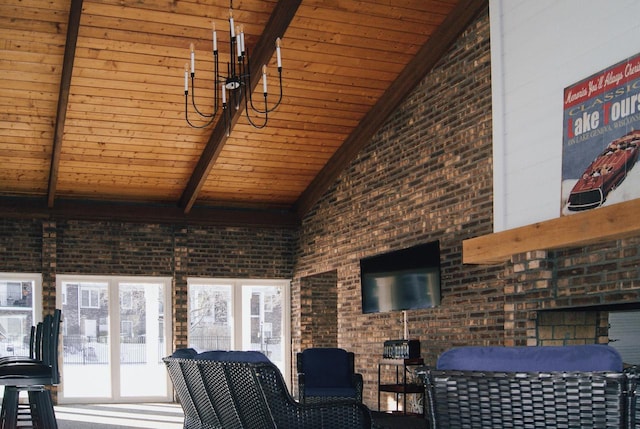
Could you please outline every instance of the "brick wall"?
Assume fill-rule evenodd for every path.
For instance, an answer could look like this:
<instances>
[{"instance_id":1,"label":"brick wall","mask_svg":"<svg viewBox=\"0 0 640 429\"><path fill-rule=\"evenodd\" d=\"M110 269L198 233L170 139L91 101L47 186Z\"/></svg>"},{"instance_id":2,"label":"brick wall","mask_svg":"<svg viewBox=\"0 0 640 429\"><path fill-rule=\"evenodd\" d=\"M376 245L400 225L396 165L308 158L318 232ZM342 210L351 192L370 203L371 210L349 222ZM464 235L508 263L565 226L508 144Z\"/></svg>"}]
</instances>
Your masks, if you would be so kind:
<instances>
[{"instance_id":1,"label":"brick wall","mask_svg":"<svg viewBox=\"0 0 640 429\"><path fill-rule=\"evenodd\" d=\"M439 308L408 312L410 337L421 339L424 361L432 364L441 352L456 345L520 345L537 343L539 310L640 302L640 236L594 246L515 255L509 263L493 266L462 265L462 240L492 232L492 165L489 21L485 15L471 25L441 62L404 103L304 219L300 230L200 227L192 226L35 219L0 219L0 272L43 272L44 309L55 306L55 275L59 273L173 276L174 343L177 347L186 344L186 283L188 276L279 278L292 278L291 307L293 353L311 345L338 345L356 352L356 366L365 378L365 402L375 410L377 406L377 364L384 340L402 337L402 313L361 314L359 258L435 240L441 241L442 277L442 304ZM601 314L596 341L602 341L603 319ZM577 321L573 329L587 324ZM565 318L564 339L569 324Z\"/></svg>"},{"instance_id":2,"label":"brick wall","mask_svg":"<svg viewBox=\"0 0 640 429\"><path fill-rule=\"evenodd\" d=\"M300 313L303 318L300 324L301 338L305 338L305 342L301 344L299 350L314 347L338 347L338 328L337 324L338 318L337 275L337 271L330 271L301 279L302 285L300 295L301 309Z\"/></svg>"},{"instance_id":3,"label":"brick wall","mask_svg":"<svg viewBox=\"0 0 640 429\"><path fill-rule=\"evenodd\" d=\"M537 325L536 345L545 346L577 345L586 344L593 344L608 343L608 313L600 311L572 310L570 309L565 311L542 311L537 314L536 327Z\"/></svg>"},{"instance_id":4,"label":"brick wall","mask_svg":"<svg viewBox=\"0 0 640 429\"><path fill-rule=\"evenodd\" d=\"M401 338L403 333L402 312L363 315L361 309L359 258L440 239L442 266L442 305L436 309L408 311L410 337L421 339L422 354L427 362L434 362L439 353L453 345L468 344L494 344L503 342L504 308L503 267L465 266L461 263L462 239L492 233L492 180L491 107L489 25L488 16L483 16L470 26L447 55L380 130L368 145L305 218L301 229L299 253L295 273L295 293L306 297L305 278L335 269L338 300L338 344L356 353L356 366L365 377L365 403L377 409L377 360L381 357L384 340ZM310 341L310 333L304 328L304 320L317 314L295 314L310 309L297 303L293 308L292 327L294 349Z\"/></svg>"},{"instance_id":5,"label":"brick wall","mask_svg":"<svg viewBox=\"0 0 640 429\"><path fill-rule=\"evenodd\" d=\"M203 227L176 225L36 219L0 219L0 272L28 272L43 273L43 311L48 314L55 306L56 274L144 276L169 276L173 278L174 345L178 347L187 345L187 277L215 277L288 279L292 276L294 252L297 234L295 230L266 228L262 229L219 227Z\"/></svg>"},{"instance_id":6,"label":"brick wall","mask_svg":"<svg viewBox=\"0 0 640 429\"><path fill-rule=\"evenodd\" d=\"M576 335L572 337L566 324L560 324L556 330L564 330L565 343L588 342L585 332L587 326L596 330L592 342L606 343L608 335L606 331L608 318L607 310L640 308L640 237L632 237L596 245L545 252L539 251L514 256L504 273L505 281L510 284L505 290L506 299L505 312L505 345L531 345L544 344L550 334L543 329L546 338L540 338L540 326L550 324L545 312L566 309L573 310L552 317L581 318L581 314L592 313L575 323Z\"/></svg>"},{"instance_id":7,"label":"brick wall","mask_svg":"<svg viewBox=\"0 0 640 429\"><path fill-rule=\"evenodd\" d=\"M0 219L0 272L16 272L39 273L42 269L42 246L43 228L42 221L36 220L30 220L24 221L13 219Z\"/></svg>"},{"instance_id":8,"label":"brick wall","mask_svg":"<svg viewBox=\"0 0 640 429\"><path fill-rule=\"evenodd\" d=\"M442 351L457 345L522 345L606 342L607 311L574 310L583 306L640 302L640 239L632 238L586 247L514 255L509 263L493 266L463 265L461 261L462 240L492 233L492 179L491 99L488 16L483 16L470 26L447 55L381 129L351 165L303 220L294 281L292 328L294 353L313 340L313 333L306 330L304 321L319 316L308 306L300 306L300 298L308 295L305 278L335 269L338 300L338 345L356 352L356 366L365 378L365 403L377 409L377 361L381 357L383 340L402 338L402 313L398 312L362 315L360 303L359 259L365 257L438 239L441 243L442 275L442 305L436 309L408 311L410 337L419 339L426 364L433 364ZM569 313L540 312L570 307Z\"/></svg>"},{"instance_id":9,"label":"brick wall","mask_svg":"<svg viewBox=\"0 0 640 429\"><path fill-rule=\"evenodd\" d=\"M188 330L187 309L187 277L275 278L288 279L292 276L295 240L297 235L295 230L209 227L111 222L97 222L66 220L28 219L0 219L0 272L26 272L42 274L43 314L52 312L56 304L56 274L172 276L173 280L172 294L174 331L173 336L174 348L186 346ZM57 392L54 388L54 400Z\"/></svg>"}]
</instances>

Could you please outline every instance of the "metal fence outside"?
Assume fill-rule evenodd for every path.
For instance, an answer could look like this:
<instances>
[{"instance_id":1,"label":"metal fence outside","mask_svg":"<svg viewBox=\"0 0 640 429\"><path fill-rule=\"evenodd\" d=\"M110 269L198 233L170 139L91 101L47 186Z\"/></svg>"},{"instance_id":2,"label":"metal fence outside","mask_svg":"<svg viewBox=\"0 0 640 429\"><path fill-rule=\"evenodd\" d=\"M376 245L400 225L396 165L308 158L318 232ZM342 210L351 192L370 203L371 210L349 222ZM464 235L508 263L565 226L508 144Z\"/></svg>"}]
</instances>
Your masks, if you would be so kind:
<instances>
[{"instance_id":1,"label":"metal fence outside","mask_svg":"<svg viewBox=\"0 0 640 429\"><path fill-rule=\"evenodd\" d=\"M63 340L63 364L78 365L97 364L108 364L110 355L108 337L90 337L78 335L64 335ZM140 336L133 338L122 338L120 342L120 364L147 364L147 352L146 337ZM195 336L190 338L191 346L200 350L231 350L231 336ZM166 354L164 339L158 339L158 355L161 359Z\"/></svg>"},{"instance_id":2,"label":"metal fence outside","mask_svg":"<svg viewBox=\"0 0 640 429\"><path fill-rule=\"evenodd\" d=\"M189 340L190 346L201 351L212 350L231 350L231 336L189 336Z\"/></svg>"},{"instance_id":3,"label":"metal fence outside","mask_svg":"<svg viewBox=\"0 0 640 429\"><path fill-rule=\"evenodd\" d=\"M64 364L78 364L82 365L93 364L105 364L109 363L110 353L108 342L108 337L90 337L75 335L65 335L63 339L64 348L63 351L63 360ZM145 336L131 339L121 339L120 344L120 363L125 364L143 364L147 363L147 349ZM163 357L166 353L164 339L159 339L158 344L158 356Z\"/></svg>"}]
</instances>

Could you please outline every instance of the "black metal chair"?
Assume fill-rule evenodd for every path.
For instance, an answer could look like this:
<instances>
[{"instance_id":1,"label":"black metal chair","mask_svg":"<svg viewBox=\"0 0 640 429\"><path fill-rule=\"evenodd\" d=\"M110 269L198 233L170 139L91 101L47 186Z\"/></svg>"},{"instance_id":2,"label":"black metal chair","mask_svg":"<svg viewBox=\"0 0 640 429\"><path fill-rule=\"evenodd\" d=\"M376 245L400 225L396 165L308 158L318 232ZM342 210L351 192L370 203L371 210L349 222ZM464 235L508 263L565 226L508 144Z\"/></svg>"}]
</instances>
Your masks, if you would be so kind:
<instances>
[{"instance_id":1,"label":"black metal chair","mask_svg":"<svg viewBox=\"0 0 640 429\"><path fill-rule=\"evenodd\" d=\"M57 385L59 381L58 352L59 340L59 331L61 320L61 311L56 309L52 315L46 315L41 325L41 335L36 331L33 349L33 357L18 357L0 363L0 384L5 386L4 396L0 416L0 429L13 429L17 427L19 419L23 417L19 403L20 392L24 391L28 392L29 406L28 418L32 423L33 427L39 429L57 429L57 425L50 392L47 386Z\"/></svg>"},{"instance_id":2,"label":"black metal chair","mask_svg":"<svg viewBox=\"0 0 640 429\"><path fill-rule=\"evenodd\" d=\"M362 402L363 388L363 378L361 374L355 372L354 353L340 348L309 348L297 354L298 392L300 403L316 403L342 401L349 401Z\"/></svg>"},{"instance_id":3,"label":"black metal chair","mask_svg":"<svg viewBox=\"0 0 640 429\"><path fill-rule=\"evenodd\" d=\"M188 357L168 357L163 359L166 365L180 403L185 413L184 429L372 429L371 413L363 404L351 402L304 405L296 402L289 393L278 368L259 352L206 352L196 356Z\"/></svg>"}]
</instances>

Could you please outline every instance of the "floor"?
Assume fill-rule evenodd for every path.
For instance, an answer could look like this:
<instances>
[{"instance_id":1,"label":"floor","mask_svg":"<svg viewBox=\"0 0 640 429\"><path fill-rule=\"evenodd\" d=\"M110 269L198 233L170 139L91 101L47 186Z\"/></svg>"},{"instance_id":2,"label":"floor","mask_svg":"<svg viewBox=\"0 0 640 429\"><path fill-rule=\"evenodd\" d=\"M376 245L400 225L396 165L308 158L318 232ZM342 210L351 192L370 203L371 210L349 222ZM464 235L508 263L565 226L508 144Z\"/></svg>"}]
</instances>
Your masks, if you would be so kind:
<instances>
[{"instance_id":1,"label":"floor","mask_svg":"<svg viewBox=\"0 0 640 429\"><path fill-rule=\"evenodd\" d=\"M59 429L135 429L139 428L152 429L183 429L183 413L180 405L165 403L150 403L148 404L123 404L59 405L55 407L55 411Z\"/></svg>"},{"instance_id":2,"label":"floor","mask_svg":"<svg viewBox=\"0 0 640 429\"><path fill-rule=\"evenodd\" d=\"M112 404L70 405L59 405L55 407L55 411L59 429L182 429L183 417L182 409L178 404L158 403L151 403L147 404ZM377 425L385 429L426 429L427 425L424 419L417 417L406 417L401 415L372 412Z\"/></svg>"},{"instance_id":3,"label":"floor","mask_svg":"<svg viewBox=\"0 0 640 429\"><path fill-rule=\"evenodd\" d=\"M377 426L378 426L384 429L428 429L428 422L422 417L418 416L406 416L399 414L391 414L375 412L372 412L372 416Z\"/></svg>"}]
</instances>

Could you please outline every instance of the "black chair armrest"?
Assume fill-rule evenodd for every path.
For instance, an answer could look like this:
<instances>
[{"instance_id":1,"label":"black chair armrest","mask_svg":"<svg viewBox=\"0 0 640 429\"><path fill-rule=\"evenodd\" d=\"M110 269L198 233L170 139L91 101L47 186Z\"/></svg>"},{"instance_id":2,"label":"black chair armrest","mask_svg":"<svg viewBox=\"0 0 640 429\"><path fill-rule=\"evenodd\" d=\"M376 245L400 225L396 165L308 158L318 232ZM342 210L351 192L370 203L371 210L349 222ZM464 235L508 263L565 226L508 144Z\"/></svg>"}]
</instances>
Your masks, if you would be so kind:
<instances>
[{"instance_id":1,"label":"black chair armrest","mask_svg":"<svg viewBox=\"0 0 640 429\"><path fill-rule=\"evenodd\" d=\"M357 392L357 396L356 400L361 403L362 402L363 392L364 383L362 374L358 373L356 373L352 375L352 383L354 387L355 387Z\"/></svg>"},{"instance_id":2,"label":"black chair armrest","mask_svg":"<svg viewBox=\"0 0 640 429\"><path fill-rule=\"evenodd\" d=\"M298 400L302 403L306 402L305 401L305 374L300 372L298 374Z\"/></svg>"}]
</instances>

